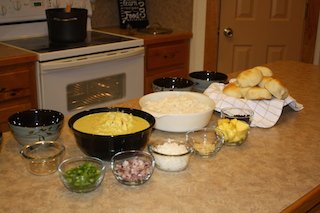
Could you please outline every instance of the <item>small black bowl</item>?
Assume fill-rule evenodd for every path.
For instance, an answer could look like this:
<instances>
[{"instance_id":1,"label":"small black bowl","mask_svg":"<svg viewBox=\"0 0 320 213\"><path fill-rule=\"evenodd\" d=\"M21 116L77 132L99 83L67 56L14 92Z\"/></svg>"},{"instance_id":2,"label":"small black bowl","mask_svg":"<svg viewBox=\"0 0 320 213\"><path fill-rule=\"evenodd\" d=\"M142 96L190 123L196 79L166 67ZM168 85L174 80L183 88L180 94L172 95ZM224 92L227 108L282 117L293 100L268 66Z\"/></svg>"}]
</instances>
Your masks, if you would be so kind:
<instances>
[{"instance_id":1,"label":"small black bowl","mask_svg":"<svg viewBox=\"0 0 320 213\"><path fill-rule=\"evenodd\" d=\"M31 109L12 114L8 119L8 123L11 130L15 138L21 145L26 145L38 141L43 140L52 141L56 140L59 136L64 122L64 115L60 112L54 110L44 109Z\"/></svg>"},{"instance_id":2,"label":"small black bowl","mask_svg":"<svg viewBox=\"0 0 320 213\"><path fill-rule=\"evenodd\" d=\"M155 118L150 114L140 110L128 108L114 107L108 108L97 108L80 112L72 116L69 120L68 125L72 130L75 136L76 142L80 149L87 155L105 160L110 161L113 155L121 151L132 150L141 150L144 148L148 141L155 123ZM105 112L118 112L116 111L131 114L140 117L144 119L149 123L149 127L145 129L135 133L123 135L109 136L98 135L85 133L74 129L73 125L78 119L87 115L96 113Z\"/></svg>"},{"instance_id":3,"label":"small black bowl","mask_svg":"<svg viewBox=\"0 0 320 213\"><path fill-rule=\"evenodd\" d=\"M209 87L211 83L215 82L220 83L227 83L228 77L227 75L223 73L205 70L206 71L198 71L189 73L189 79L191 79L195 84L194 89L202 92L207 88Z\"/></svg>"},{"instance_id":4,"label":"small black bowl","mask_svg":"<svg viewBox=\"0 0 320 213\"><path fill-rule=\"evenodd\" d=\"M153 90L154 92L163 91L191 91L194 84L192 80L184 79L186 78L176 77L164 77L156 79L153 82Z\"/></svg>"}]
</instances>

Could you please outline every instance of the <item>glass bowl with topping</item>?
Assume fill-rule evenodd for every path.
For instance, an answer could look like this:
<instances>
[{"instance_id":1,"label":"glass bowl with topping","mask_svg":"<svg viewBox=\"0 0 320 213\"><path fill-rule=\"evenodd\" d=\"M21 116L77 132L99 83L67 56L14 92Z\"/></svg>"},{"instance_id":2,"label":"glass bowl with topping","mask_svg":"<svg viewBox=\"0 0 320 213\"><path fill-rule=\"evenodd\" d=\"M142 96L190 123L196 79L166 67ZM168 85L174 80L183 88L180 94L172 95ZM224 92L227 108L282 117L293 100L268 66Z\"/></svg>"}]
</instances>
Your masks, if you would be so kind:
<instances>
[{"instance_id":1,"label":"glass bowl with topping","mask_svg":"<svg viewBox=\"0 0 320 213\"><path fill-rule=\"evenodd\" d=\"M215 155L219 152L222 147L224 143L224 139L222 134L217 131L220 131L212 127L209 128L204 128L192 131L187 132L186 134L186 138L187 142L191 145L195 154L205 158L210 157Z\"/></svg>"},{"instance_id":2,"label":"glass bowl with topping","mask_svg":"<svg viewBox=\"0 0 320 213\"><path fill-rule=\"evenodd\" d=\"M54 173L57 169L59 165L62 160L65 150L65 146L61 143L56 141L39 141L23 146L21 150L20 149L20 154L24 160L26 165L29 172L36 175L48 175Z\"/></svg>"},{"instance_id":3,"label":"glass bowl with topping","mask_svg":"<svg viewBox=\"0 0 320 213\"><path fill-rule=\"evenodd\" d=\"M252 110L248 108L234 108L230 107L232 108L225 108L221 109L221 116L219 117L223 118L234 119L241 120L249 124L250 125L254 114L253 110Z\"/></svg>"},{"instance_id":4,"label":"glass bowl with topping","mask_svg":"<svg viewBox=\"0 0 320 213\"><path fill-rule=\"evenodd\" d=\"M248 108L225 108L221 110L221 114L220 119L218 119L217 125L217 129L221 131L224 136L225 145L230 146L240 145L244 143L247 139L249 133L250 127L251 122L254 114L253 110L252 110Z\"/></svg>"},{"instance_id":5,"label":"glass bowl with topping","mask_svg":"<svg viewBox=\"0 0 320 213\"><path fill-rule=\"evenodd\" d=\"M111 168L115 177L117 181L125 185L134 186L142 185L150 179L153 173L155 165L155 161L153 157L150 153L144 151L134 150L125 151L119 152L112 157L111 162Z\"/></svg>"},{"instance_id":6,"label":"glass bowl with topping","mask_svg":"<svg viewBox=\"0 0 320 213\"><path fill-rule=\"evenodd\" d=\"M72 192L83 193L89 192L94 190L98 188L101 184L104 178L105 174L106 166L104 162L98 158L92 157L88 157L78 156L80 157L75 157L67 159L62 162L61 163L58 168L60 178L65 187Z\"/></svg>"},{"instance_id":7,"label":"glass bowl with topping","mask_svg":"<svg viewBox=\"0 0 320 213\"><path fill-rule=\"evenodd\" d=\"M187 144L185 140L183 140L176 138L160 138L156 140L153 140L151 144L149 144L148 148L150 153L154 156L157 168L164 171L175 172L182 171L186 169L189 163L189 160L192 152L192 148Z\"/></svg>"}]
</instances>

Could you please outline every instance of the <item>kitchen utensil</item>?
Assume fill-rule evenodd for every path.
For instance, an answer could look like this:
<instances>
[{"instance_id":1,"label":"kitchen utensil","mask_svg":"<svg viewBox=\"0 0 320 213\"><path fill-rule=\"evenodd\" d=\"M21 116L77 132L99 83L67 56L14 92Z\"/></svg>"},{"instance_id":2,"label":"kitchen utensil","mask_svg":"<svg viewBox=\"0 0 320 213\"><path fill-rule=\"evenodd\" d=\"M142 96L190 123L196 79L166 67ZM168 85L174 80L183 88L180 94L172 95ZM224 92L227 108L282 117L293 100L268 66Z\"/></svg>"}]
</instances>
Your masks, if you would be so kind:
<instances>
[{"instance_id":1,"label":"kitchen utensil","mask_svg":"<svg viewBox=\"0 0 320 213\"><path fill-rule=\"evenodd\" d=\"M139 103L142 110L147 112L154 116L156 120L155 128L163 131L174 132L184 132L205 127L209 122L211 118L213 111L215 107L215 103L211 99L205 95L200 93L183 91L163 91L161 92L151 93L144 96L140 98Z\"/></svg>"},{"instance_id":2,"label":"kitchen utensil","mask_svg":"<svg viewBox=\"0 0 320 213\"><path fill-rule=\"evenodd\" d=\"M75 137L77 144L83 152L87 155L110 161L112 156L118 152L128 150L139 150L144 148L148 141L151 134L152 129L155 123L155 118L150 114L140 110L128 108L114 107L108 108L96 108L89 110L83 111L76 114L71 117L68 123ZM149 123L149 127L140 131L131 134L117 135L98 135L85 133L77 130L73 126L76 121L84 116L100 112L121 112L134 115L144 119Z\"/></svg>"},{"instance_id":3,"label":"kitchen utensil","mask_svg":"<svg viewBox=\"0 0 320 213\"><path fill-rule=\"evenodd\" d=\"M149 152L154 156L156 165L157 168L164 171L175 172L181 171L186 169L188 165L190 156L192 152L192 148L183 140L174 139L170 138L159 138L159 139L151 141L148 147Z\"/></svg>"},{"instance_id":4,"label":"kitchen utensil","mask_svg":"<svg viewBox=\"0 0 320 213\"><path fill-rule=\"evenodd\" d=\"M58 170L60 178L65 187L72 192L83 193L92 191L98 188L101 184L104 178L105 174L106 167L105 163L101 160L97 158L91 157L86 157L81 156L77 157L73 157L65 160L59 165Z\"/></svg>"},{"instance_id":5,"label":"kitchen utensil","mask_svg":"<svg viewBox=\"0 0 320 213\"><path fill-rule=\"evenodd\" d=\"M88 13L87 9L77 8L71 8L70 12L66 12L65 8L52 8L46 10L47 23L48 27L49 41L56 43L69 43L80 42L86 39L87 33L87 17Z\"/></svg>"},{"instance_id":6,"label":"kitchen utensil","mask_svg":"<svg viewBox=\"0 0 320 213\"><path fill-rule=\"evenodd\" d=\"M30 173L37 175L47 175L55 172L62 159L63 155L65 151L65 148L63 144L55 141L38 141L31 144L26 145L19 151L24 160L27 168Z\"/></svg>"},{"instance_id":7,"label":"kitchen utensil","mask_svg":"<svg viewBox=\"0 0 320 213\"><path fill-rule=\"evenodd\" d=\"M210 71L209 70L206 70L202 71L198 71L189 73L189 79L193 81L195 83L194 88L193 86L194 91L200 92L204 92L205 89L209 87L211 83L216 82L222 83L226 83L228 77L227 75L223 73Z\"/></svg>"},{"instance_id":8,"label":"kitchen utensil","mask_svg":"<svg viewBox=\"0 0 320 213\"><path fill-rule=\"evenodd\" d=\"M179 77L163 77L154 80L152 85L153 89L154 92L165 91L191 91L194 84L191 80L186 79Z\"/></svg>"},{"instance_id":9,"label":"kitchen utensil","mask_svg":"<svg viewBox=\"0 0 320 213\"><path fill-rule=\"evenodd\" d=\"M209 157L214 156L219 152L223 145L224 141L223 135L216 132L220 130L218 130L213 127L208 127L210 128L205 128L193 131L190 131L186 133L186 137L187 141L192 147L195 154L202 157L206 158Z\"/></svg>"},{"instance_id":10,"label":"kitchen utensil","mask_svg":"<svg viewBox=\"0 0 320 213\"><path fill-rule=\"evenodd\" d=\"M139 32L143 33L156 35L161 34L169 34L173 32L173 30L171 29L162 27L159 23L153 23L155 24L148 25L146 28L138 29Z\"/></svg>"},{"instance_id":11,"label":"kitchen utensil","mask_svg":"<svg viewBox=\"0 0 320 213\"><path fill-rule=\"evenodd\" d=\"M120 152L114 155L111 160L111 168L115 177L120 183L131 186L137 186L143 184L148 181L151 177L153 173L155 165L155 161L153 157L150 153L142 151L136 150L130 150L126 151Z\"/></svg>"},{"instance_id":12,"label":"kitchen utensil","mask_svg":"<svg viewBox=\"0 0 320 213\"><path fill-rule=\"evenodd\" d=\"M221 112L220 116L221 118L225 118L241 120L246 122L250 125L254 114L253 110L252 110L248 108L234 108L230 107L232 108L225 108L221 109Z\"/></svg>"},{"instance_id":13,"label":"kitchen utensil","mask_svg":"<svg viewBox=\"0 0 320 213\"><path fill-rule=\"evenodd\" d=\"M55 141L60 135L62 127L63 127L64 115L60 112L54 110L40 109L32 109L28 110L15 113L8 118L8 123L12 133L17 142L23 145L29 144L38 141L42 140L51 141Z\"/></svg>"}]
</instances>

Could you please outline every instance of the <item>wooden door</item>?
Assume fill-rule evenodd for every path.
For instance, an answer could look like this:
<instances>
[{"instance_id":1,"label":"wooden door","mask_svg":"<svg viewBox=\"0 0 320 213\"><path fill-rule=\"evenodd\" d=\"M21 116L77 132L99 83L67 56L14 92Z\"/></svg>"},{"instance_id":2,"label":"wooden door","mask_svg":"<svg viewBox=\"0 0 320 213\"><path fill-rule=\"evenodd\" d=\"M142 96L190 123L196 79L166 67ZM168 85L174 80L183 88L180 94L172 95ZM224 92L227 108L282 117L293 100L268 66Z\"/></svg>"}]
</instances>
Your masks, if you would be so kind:
<instances>
[{"instance_id":1,"label":"wooden door","mask_svg":"<svg viewBox=\"0 0 320 213\"><path fill-rule=\"evenodd\" d=\"M217 71L226 73L239 70L243 70L255 66L279 60L300 60L301 55L303 28L306 0L221 0L219 35L218 64ZM229 31L225 30L229 28Z\"/></svg>"}]
</instances>

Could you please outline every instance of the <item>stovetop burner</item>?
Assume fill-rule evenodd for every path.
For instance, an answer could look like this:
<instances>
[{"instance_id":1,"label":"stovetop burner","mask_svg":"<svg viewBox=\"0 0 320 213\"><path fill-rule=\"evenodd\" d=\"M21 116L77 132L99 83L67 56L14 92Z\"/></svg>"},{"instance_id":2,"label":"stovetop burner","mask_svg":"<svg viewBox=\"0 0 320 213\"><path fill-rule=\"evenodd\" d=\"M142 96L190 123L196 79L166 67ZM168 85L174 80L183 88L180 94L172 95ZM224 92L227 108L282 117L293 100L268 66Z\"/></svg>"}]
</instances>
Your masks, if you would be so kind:
<instances>
[{"instance_id":1,"label":"stovetop burner","mask_svg":"<svg viewBox=\"0 0 320 213\"><path fill-rule=\"evenodd\" d=\"M85 41L76 43L51 43L48 36L34 37L20 39L4 41L5 43L18 47L33 51L39 53L45 53L64 50L72 49L77 48L94 46L98 45L115 43L120 42L133 40L133 39L105 33L94 31L88 31Z\"/></svg>"}]
</instances>

